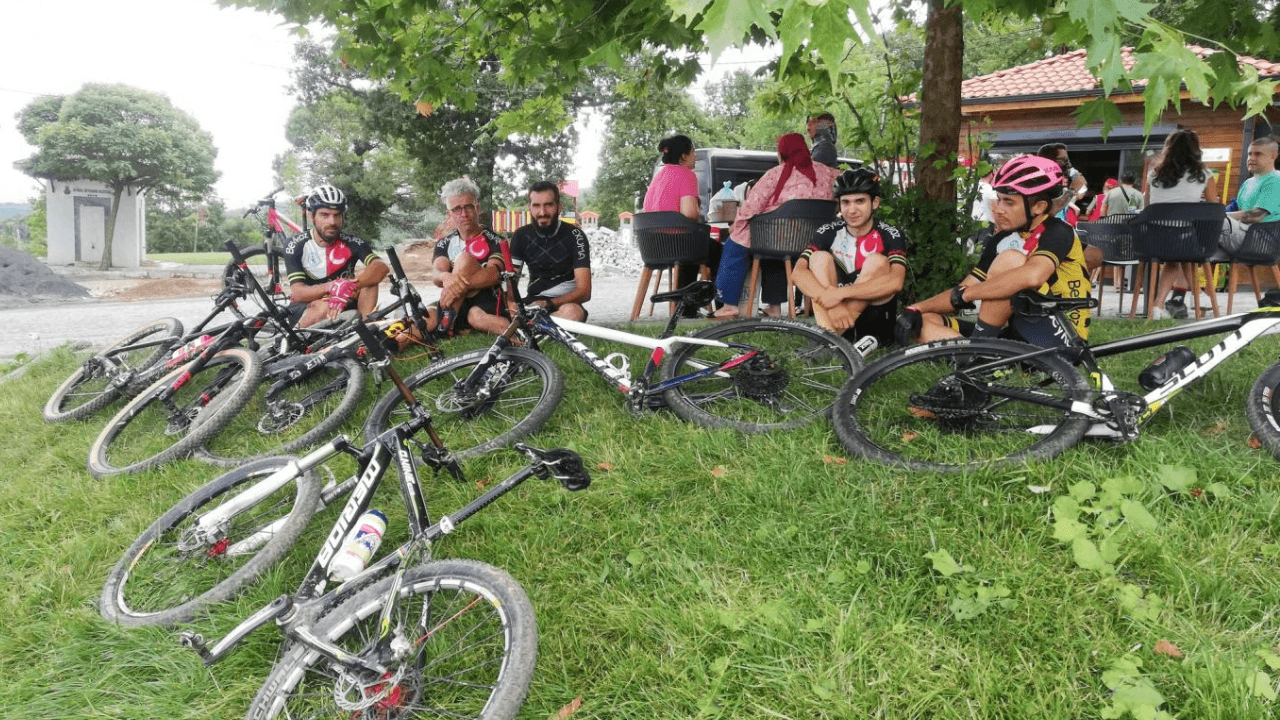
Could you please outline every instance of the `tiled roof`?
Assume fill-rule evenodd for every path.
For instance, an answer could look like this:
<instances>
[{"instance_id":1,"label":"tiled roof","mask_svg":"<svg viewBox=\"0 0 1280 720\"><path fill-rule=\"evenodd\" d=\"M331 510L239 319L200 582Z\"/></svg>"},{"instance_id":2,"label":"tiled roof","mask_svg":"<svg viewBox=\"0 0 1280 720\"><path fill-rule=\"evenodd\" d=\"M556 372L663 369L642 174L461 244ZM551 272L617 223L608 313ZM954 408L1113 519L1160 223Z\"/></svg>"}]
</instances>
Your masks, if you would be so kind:
<instances>
[{"instance_id":1,"label":"tiled roof","mask_svg":"<svg viewBox=\"0 0 1280 720\"><path fill-rule=\"evenodd\" d=\"M993 99L1091 91L1099 88L1099 81L1086 70L1086 50L1079 50L990 74L965 80L962 84L962 100ZM1280 64L1242 55L1237 57L1242 65L1251 65L1263 77L1280 75ZM1132 48L1126 47L1120 52L1126 69L1133 67ZM1203 59L1217 51L1190 44L1188 48Z\"/></svg>"}]
</instances>

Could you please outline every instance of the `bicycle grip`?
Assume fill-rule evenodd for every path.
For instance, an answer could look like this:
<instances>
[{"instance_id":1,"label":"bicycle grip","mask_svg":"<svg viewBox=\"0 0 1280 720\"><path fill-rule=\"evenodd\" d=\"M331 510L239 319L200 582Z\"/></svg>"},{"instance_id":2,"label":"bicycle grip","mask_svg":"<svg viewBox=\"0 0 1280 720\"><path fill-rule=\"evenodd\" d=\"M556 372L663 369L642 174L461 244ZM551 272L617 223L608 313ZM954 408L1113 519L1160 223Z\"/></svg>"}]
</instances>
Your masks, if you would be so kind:
<instances>
[{"instance_id":1,"label":"bicycle grip","mask_svg":"<svg viewBox=\"0 0 1280 720\"><path fill-rule=\"evenodd\" d=\"M387 349L383 344L383 337L379 334L369 328L363 321L355 323L355 331L360 338L362 343L375 360L380 361L386 360L389 356Z\"/></svg>"},{"instance_id":2,"label":"bicycle grip","mask_svg":"<svg viewBox=\"0 0 1280 720\"><path fill-rule=\"evenodd\" d=\"M397 252L394 247L388 246L386 250L388 261L397 278L405 279L405 275L399 258Z\"/></svg>"}]
</instances>

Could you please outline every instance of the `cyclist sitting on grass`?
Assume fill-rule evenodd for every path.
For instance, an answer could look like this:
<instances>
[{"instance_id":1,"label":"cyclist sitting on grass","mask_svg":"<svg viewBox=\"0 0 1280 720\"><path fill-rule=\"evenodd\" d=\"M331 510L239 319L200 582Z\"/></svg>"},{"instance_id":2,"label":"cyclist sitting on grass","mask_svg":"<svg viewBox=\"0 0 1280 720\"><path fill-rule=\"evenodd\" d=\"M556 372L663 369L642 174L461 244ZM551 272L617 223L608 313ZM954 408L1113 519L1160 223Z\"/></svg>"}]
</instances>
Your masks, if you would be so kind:
<instances>
[{"instance_id":1,"label":"cyclist sitting on grass","mask_svg":"<svg viewBox=\"0 0 1280 720\"><path fill-rule=\"evenodd\" d=\"M484 314L497 314L499 305L499 284L502 259L499 250L501 239L496 233L480 224L480 188L466 176L449 181L442 189L440 196L456 228L436 243L432 263L436 273L435 284L442 289L438 305L428 309L427 330L438 330L448 336L472 326L473 318L481 323L477 328L496 334L506 328L505 323L483 323Z\"/></svg>"},{"instance_id":2,"label":"cyclist sitting on grass","mask_svg":"<svg viewBox=\"0 0 1280 720\"><path fill-rule=\"evenodd\" d=\"M1050 214L1055 200L1065 189L1064 175L1056 161L1024 154L1007 161L991 183L998 196L993 209L994 227L982 230L975 240L983 248L978 262L956 287L906 308L898 315L896 336L901 345L964 336L976 338L1007 337L1047 348L1065 344L1065 338L1055 336L1051 318L1014 315L1010 299L1018 292L1030 289L1056 297L1083 298L1090 295L1090 284L1081 243L1070 226ZM1074 309L1066 315L1082 339L1088 337L1089 309ZM982 303L976 322L960 321L955 312L973 308L979 299Z\"/></svg>"},{"instance_id":3,"label":"cyclist sitting on grass","mask_svg":"<svg viewBox=\"0 0 1280 720\"><path fill-rule=\"evenodd\" d=\"M823 226L795 265L794 282L812 304L817 325L853 340L868 335L875 337L880 345L886 345L894 339L894 318L897 307L896 299L904 284L907 267L905 233L875 218L875 212L880 206L880 179L872 170L860 168L843 172L834 182L833 194L839 203L841 220Z\"/></svg>"},{"instance_id":4,"label":"cyclist sitting on grass","mask_svg":"<svg viewBox=\"0 0 1280 720\"><path fill-rule=\"evenodd\" d=\"M345 194L333 185L324 184L318 187L307 197L305 207L311 218L312 228L291 238L283 252L291 303L288 309L300 327L306 327L326 319L331 320L344 310L356 308L362 317L375 309L378 301L378 286L391 269L378 258L366 241L342 232L347 202ZM363 262L366 267L357 274L357 262Z\"/></svg>"}]
</instances>

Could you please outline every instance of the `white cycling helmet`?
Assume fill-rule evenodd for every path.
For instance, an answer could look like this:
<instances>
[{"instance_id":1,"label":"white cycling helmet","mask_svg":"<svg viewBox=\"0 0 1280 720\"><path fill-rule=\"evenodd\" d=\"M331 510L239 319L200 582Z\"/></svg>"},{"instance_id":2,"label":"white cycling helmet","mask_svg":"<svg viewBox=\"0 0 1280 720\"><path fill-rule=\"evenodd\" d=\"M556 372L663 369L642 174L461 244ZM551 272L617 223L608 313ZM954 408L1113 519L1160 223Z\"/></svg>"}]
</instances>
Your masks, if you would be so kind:
<instances>
[{"instance_id":1,"label":"white cycling helmet","mask_svg":"<svg viewBox=\"0 0 1280 720\"><path fill-rule=\"evenodd\" d=\"M345 212L347 205L347 198L341 189L329 184L317 186L306 199L306 211L313 212L320 208L330 208Z\"/></svg>"}]
</instances>

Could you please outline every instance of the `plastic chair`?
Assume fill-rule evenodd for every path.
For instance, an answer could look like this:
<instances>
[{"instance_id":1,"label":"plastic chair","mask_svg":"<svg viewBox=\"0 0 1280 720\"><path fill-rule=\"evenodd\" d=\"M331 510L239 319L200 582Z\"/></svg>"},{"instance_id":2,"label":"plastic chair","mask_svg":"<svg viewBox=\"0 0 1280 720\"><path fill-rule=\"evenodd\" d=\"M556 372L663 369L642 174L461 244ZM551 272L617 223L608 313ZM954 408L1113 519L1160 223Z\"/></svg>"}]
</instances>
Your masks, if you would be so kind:
<instances>
[{"instance_id":1,"label":"plastic chair","mask_svg":"<svg viewBox=\"0 0 1280 720\"><path fill-rule=\"evenodd\" d=\"M1146 309L1148 318L1152 317L1151 295L1158 284L1161 263L1170 262L1179 264L1193 288L1196 318L1203 317L1199 296L1200 285L1194 270L1201 268L1208 284L1212 271L1208 260L1218 249L1226 208L1220 203L1159 203L1148 206L1129 224L1134 237L1136 256L1147 268ZM1215 318L1220 314L1214 288L1209 286L1208 291ZM1137 304L1136 288L1131 305L1130 318L1134 317Z\"/></svg>"},{"instance_id":2,"label":"plastic chair","mask_svg":"<svg viewBox=\"0 0 1280 720\"><path fill-rule=\"evenodd\" d=\"M1105 298L1100 279L1107 269L1112 270L1112 283L1118 294L1117 315L1123 306L1124 284L1124 275L1126 270L1137 266L1138 262L1134 246L1133 236L1128 224L1131 219L1137 216L1136 212L1109 216L1093 222L1082 222L1077 224L1077 233L1086 233L1089 245L1099 248L1103 254L1103 266L1096 277L1090 280L1096 288L1100 308Z\"/></svg>"},{"instance_id":3,"label":"plastic chair","mask_svg":"<svg viewBox=\"0 0 1280 720\"><path fill-rule=\"evenodd\" d=\"M679 212L649 212L634 214L632 225L633 235L644 265L630 318L633 322L639 317L646 294L652 295L658 291L664 271L669 272L668 287L673 290L679 287L680 264L700 263L700 277L707 280L711 272L706 264L711 240L709 226L691 221ZM646 293L651 277L653 281L653 289ZM674 312L674 303L669 303L670 312ZM648 314L653 315L652 302Z\"/></svg>"},{"instance_id":4,"label":"plastic chair","mask_svg":"<svg viewBox=\"0 0 1280 720\"><path fill-rule=\"evenodd\" d=\"M787 299L790 317L796 317L795 289L792 269L793 263L812 241L818 229L837 219L838 204L832 200L808 199L793 199L783 203L773 211L756 215L749 219L752 265L750 274L746 317L752 317L758 288L760 261L764 259L782 260L785 267Z\"/></svg>"},{"instance_id":5,"label":"plastic chair","mask_svg":"<svg viewBox=\"0 0 1280 720\"><path fill-rule=\"evenodd\" d=\"M1238 265L1249 267L1251 284L1257 301L1261 302L1262 295L1258 273L1260 267L1269 266L1276 285L1280 288L1280 268L1276 267L1280 259L1280 222L1263 222L1250 225L1238 250L1226 252L1227 261L1230 265L1228 285L1228 315L1232 312L1234 296L1238 286Z\"/></svg>"}]
</instances>

